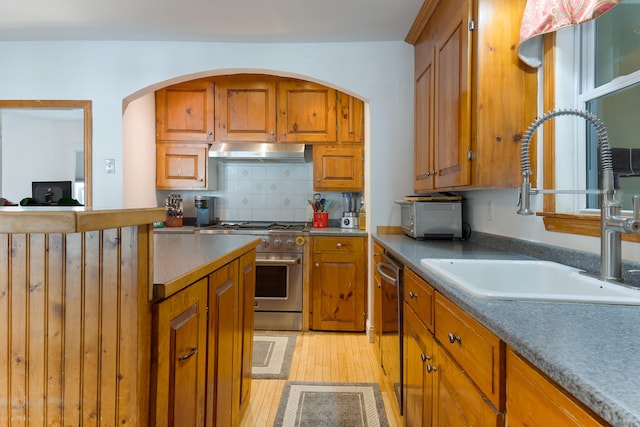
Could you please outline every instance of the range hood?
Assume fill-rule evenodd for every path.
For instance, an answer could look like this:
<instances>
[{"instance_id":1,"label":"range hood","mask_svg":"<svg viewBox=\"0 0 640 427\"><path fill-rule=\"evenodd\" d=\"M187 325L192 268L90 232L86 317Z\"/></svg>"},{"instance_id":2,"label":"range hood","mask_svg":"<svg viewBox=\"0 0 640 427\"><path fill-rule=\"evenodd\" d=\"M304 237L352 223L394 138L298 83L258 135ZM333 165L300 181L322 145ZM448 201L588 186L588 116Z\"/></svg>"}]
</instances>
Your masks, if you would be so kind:
<instances>
[{"instance_id":1,"label":"range hood","mask_svg":"<svg viewBox=\"0 0 640 427\"><path fill-rule=\"evenodd\" d=\"M312 149L311 145L299 144L238 142L236 143L212 143L209 150L209 157L214 158L220 161L246 161L269 162L285 162L300 163L312 161Z\"/></svg>"}]
</instances>

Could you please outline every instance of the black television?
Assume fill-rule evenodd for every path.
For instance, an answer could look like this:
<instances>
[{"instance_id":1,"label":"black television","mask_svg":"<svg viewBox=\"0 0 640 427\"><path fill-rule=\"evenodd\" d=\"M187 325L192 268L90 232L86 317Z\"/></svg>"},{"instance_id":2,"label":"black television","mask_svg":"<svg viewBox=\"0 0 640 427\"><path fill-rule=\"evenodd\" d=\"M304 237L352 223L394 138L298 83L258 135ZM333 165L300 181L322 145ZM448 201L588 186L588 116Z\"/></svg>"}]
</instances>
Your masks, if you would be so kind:
<instances>
[{"instance_id":1,"label":"black television","mask_svg":"<svg viewBox=\"0 0 640 427\"><path fill-rule=\"evenodd\" d=\"M32 182L32 198L39 203L48 204L56 204L62 197L71 198L72 196L72 181L40 181L36 182Z\"/></svg>"}]
</instances>

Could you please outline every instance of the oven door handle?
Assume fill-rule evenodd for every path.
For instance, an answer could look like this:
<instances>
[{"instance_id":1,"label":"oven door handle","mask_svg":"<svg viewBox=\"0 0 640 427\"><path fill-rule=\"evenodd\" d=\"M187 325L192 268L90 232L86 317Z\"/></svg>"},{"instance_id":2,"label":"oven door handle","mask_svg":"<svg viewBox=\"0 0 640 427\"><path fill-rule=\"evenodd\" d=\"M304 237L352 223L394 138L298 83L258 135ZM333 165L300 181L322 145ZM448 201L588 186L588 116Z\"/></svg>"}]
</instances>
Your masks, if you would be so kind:
<instances>
[{"instance_id":1,"label":"oven door handle","mask_svg":"<svg viewBox=\"0 0 640 427\"><path fill-rule=\"evenodd\" d=\"M276 259L268 258L256 258L256 264L265 265L294 265L302 263L300 258L280 258Z\"/></svg>"}]
</instances>

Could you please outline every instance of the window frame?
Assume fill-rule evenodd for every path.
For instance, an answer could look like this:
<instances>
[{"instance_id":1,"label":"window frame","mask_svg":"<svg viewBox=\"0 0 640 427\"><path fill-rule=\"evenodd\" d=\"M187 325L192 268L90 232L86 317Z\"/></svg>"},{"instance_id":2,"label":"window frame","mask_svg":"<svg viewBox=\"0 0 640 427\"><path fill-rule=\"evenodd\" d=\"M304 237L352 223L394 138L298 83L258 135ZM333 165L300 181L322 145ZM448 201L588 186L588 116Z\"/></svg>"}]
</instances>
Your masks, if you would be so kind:
<instances>
[{"instance_id":1,"label":"window frame","mask_svg":"<svg viewBox=\"0 0 640 427\"><path fill-rule=\"evenodd\" d=\"M621 76L597 88L594 87L595 61L595 23L591 22L573 28L574 62L574 75L583 76L576 67L587 67L588 71L582 79L573 78L576 86L572 103L570 98L556 99L557 46L556 33L544 34L543 61L543 92L542 97L543 111L550 111L556 108L566 108L563 102L571 104L570 107L582 109L586 108L586 103L595 98L635 83L640 82L640 70L625 76ZM576 195L573 199L573 213L557 212L557 202L555 194L544 195L543 211L536 214L544 219L545 230L564 233L600 237L600 218L599 209L586 209L586 198ZM553 119L543 127L543 159L544 167L543 176L544 188L556 188L557 181L556 170L556 127ZM585 126L575 125L573 131L573 147L575 155L574 170L574 188L586 188L586 144L579 142L585 140L586 133ZM626 241L640 242L640 235L624 233L621 238Z\"/></svg>"}]
</instances>

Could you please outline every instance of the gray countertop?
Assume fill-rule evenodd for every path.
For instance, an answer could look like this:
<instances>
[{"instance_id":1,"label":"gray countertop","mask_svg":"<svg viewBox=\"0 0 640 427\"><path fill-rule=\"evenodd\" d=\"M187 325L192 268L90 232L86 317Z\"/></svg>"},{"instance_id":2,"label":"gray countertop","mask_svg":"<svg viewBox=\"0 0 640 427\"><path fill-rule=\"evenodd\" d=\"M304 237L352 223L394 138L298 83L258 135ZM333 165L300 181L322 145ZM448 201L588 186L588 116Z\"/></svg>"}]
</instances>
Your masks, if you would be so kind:
<instances>
[{"instance_id":1,"label":"gray countertop","mask_svg":"<svg viewBox=\"0 0 640 427\"><path fill-rule=\"evenodd\" d=\"M524 258L522 254L501 251L472 242L417 241L402 235L376 234L373 238L384 245L392 254L443 294L476 318L500 338L613 426L640 426L640 307L607 305L490 300L475 298L464 293L448 282L433 275L420 265L421 258Z\"/></svg>"},{"instance_id":2,"label":"gray countertop","mask_svg":"<svg viewBox=\"0 0 640 427\"><path fill-rule=\"evenodd\" d=\"M215 235L172 233L156 233L154 237L154 292L156 298L164 298L178 291L212 272L241 255L257 247L260 241L256 236L240 235Z\"/></svg>"}]
</instances>

